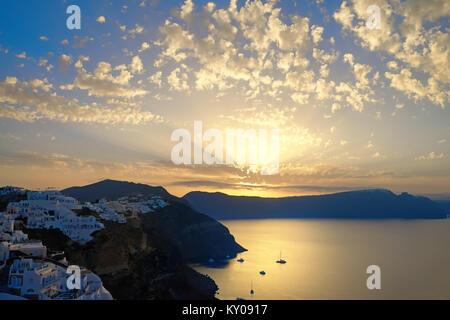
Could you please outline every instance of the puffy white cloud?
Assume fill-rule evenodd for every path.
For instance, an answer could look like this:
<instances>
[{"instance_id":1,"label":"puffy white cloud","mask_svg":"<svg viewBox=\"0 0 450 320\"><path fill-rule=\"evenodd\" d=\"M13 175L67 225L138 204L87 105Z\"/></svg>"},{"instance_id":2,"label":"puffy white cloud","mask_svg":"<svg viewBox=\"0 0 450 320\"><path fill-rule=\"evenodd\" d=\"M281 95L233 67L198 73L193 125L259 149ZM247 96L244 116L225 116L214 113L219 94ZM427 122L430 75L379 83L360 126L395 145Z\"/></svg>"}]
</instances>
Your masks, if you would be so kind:
<instances>
[{"instance_id":1,"label":"puffy white cloud","mask_svg":"<svg viewBox=\"0 0 450 320\"><path fill-rule=\"evenodd\" d=\"M46 66L48 62L48 59L43 58L39 58L39 61L38 66Z\"/></svg>"},{"instance_id":2,"label":"puffy white cloud","mask_svg":"<svg viewBox=\"0 0 450 320\"><path fill-rule=\"evenodd\" d=\"M136 24L134 29L130 29L129 28L128 33L132 35L141 34L145 31L144 27L143 27L138 24Z\"/></svg>"},{"instance_id":3,"label":"puffy white cloud","mask_svg":"<svg viewBox=\"0 0 450 320\"><path fill-rule=\"evenodd\" d=\"M189 20L194 8L194 4L193 4L192 0L185 0L184 4L181 7L180 15L181 19L185 20Z\"/></svg>"},{"instance_id":4,"label":"puffy white cloud","mask_svg":"<svg viewBox=\"0 0 450 320\"><path fill-rule=\"evenodd\" d=\"M445 0L433 0L429 1L413 0L409 1L385 0L356 0L351 1L344 1L339 9L332 15L338 23L342 24L344 30L355 36L363 47L373 51L382 51L408 67L402 69L399 74L386 73L385 75L391 80L391 87L405 92L411 97L417 99L427 96L430 101L443 107L448 100L448 85L450 81L450 67L448 63L450 55L450 35L439 26L433 25L437 20L450 16L450 3ZM365 23L370 14L366 9L373 4L380 8L381 30L367 28ZM428 74L428 85L423 85L411 76L411 70ZM395 71L400 69L398 62L393 60L387 63L388 70ZM425 94L427 90L433 93Z\"/></svg>"},{"instance_id":5,"label":"puffy white cloud","mask_svg":"<svg viewBox=\"0 0 450 320\"><path fill-rule=\"evenodd\" d=\"M72 62L73 61L71 55L61 54L59 58L59 69L62 71L67 71L69 67Z\"/></svg>"},{"instance_id":6,"label":"puffy white cloud","mask_svg":"<svg viewBox=\"0 0 450 320\"><path fill-rule=\"evenodd\" d=\"M324 28L316 25L313 25L311 29L311 34L314 44L317 44L323 40L322 35Z\"/></svg>"},{"instance_id":7,"label":"puffy white cloud","mask_svg":"<svg viewBox=\"0 0 450 320\"><path fill-rule=\"evenodd\" d=\"M141 73L145 70L144 69L142 61L139 56L138 57L137 55L132 58L132 61L130 65L130 71L133 73Z\"/></svg>"},{"instance_id":8,"label":"puffy white cloud","mask_svg":"<svg viewBox=\"0 0 450 320\"><path fill-rule=\"evenodd\" d=\"M170 74L167 79L168 82L172 90L181 91L185 91L189 89L189 87L187 83L187 78L188 78L187 74L182 72L180 68L175 68Z\"/></svg>"},{"instance_id":9,"label":"puffy white cloud","mask_svg":"<svg viewBox=\"0 0 450 320\"><path fill-rule=\"evenodd\" d=\"M50 83L49 83L47 78L43 78L45 79L34 79L30 81L26 82L23 82L23 85L29 87L37 89L40 89L46 92L49 92L53 87L54 86Z\"/></svg>"},{"instance_id":10,"label":"puffy white cloud","mask_svg":"<svg viewBox=\"0 0 450 320\"><path fill-rule=\"evenodd\" d=\"M101 23L102 23L102 24L106 22L106 18L103 16L99 16L96 20L96 22Z\"/></svg>"},{"instance_id":11,"label":"puffy white cloud","mask_svg":"<svg viewBox=\"0 0 450 320\"><path fill-rule=\"evenodd\" d=\"M295 73L297 77L310 77L307 53L312 50L312 46L322 41L323 27L315 25L311 27L309 18L293 15L287 23L281 17L281 8L277 8L277 1L248 1L240 7L236 1L232 0L227 8L217 9L215 4L209 2L203 7L200 21L206 33L199 33L190 17L196 15L194 1L186 0L177 13L182 20L181 24L170 19L159 28L164 37L161 43L163 52L155 63L155 67L162 67L172 60L176 65L167 78L170 87L174 90L194 87L198 90L216 90L223 91L238 84L247 99L256 99L261 95L276 96L276 92L283 87L297 92L299 87L293 84ZM321 51L317 53L317 59L328 64L336 60L338 53ZM301 96L291 91L297 101L305 101L305 92ZM329 72L327 67L323 67L321 73L325 78ZM192 72L185 70L182 65L188 65ZM307 92L314 92L314 84ZM285 75L293 72L290 78ZM303 70L307 75L300 75Z\"/></svg>"},{"instance_id":12,"label":"puffy white cloud","mask_svg":"<svg viewBox=\"0 0 450 320\"><path fill-rule=\"evenodd\" d=\"M309 94L297 93L299 92L292 94L291 97L293 101L299 104L307 104L309 100Z\"/></svg>"},{"instance_id":13,"label":"puffy white cloud","mask_svg":"<svg viewBox=\"0 0 450 320\"><path fill-rule=\"evenodd\" d=\"M433 103L439 105L444 109L445 105L449 98L449 91L445 91L433 77L429 77L427 86L425 85L413 76L412 72L408 69L403 69L398 73L394 73L386 72L385 75L386 78L390 79L390 86L398 90L403 92L408 95L408 97L412 98L417 101L426 97Z\"/></svg>"},{"instance_id":14,"label":"puffy white cloud","mask_svg":"<svg viewBox=\"0 0 450 320\"><path fill-rule=\"evenodd\" d=\"M386 64L388 68L388 69L393 70L398 70L399 67L396 61L390 61Z\"/></svg>"},{"instance_id":15,"label":"puffy white cloud","mask_svg":"<svg viewBox=\"0 0 450 320\"><path fill-rule=\"evenodd\" d=\"M331 108L332 113L334 113L339 110L341 109L341 105L337 103L333 103L332 106L332 110Z\"/></svg>"},{"instance_id":16,"label":"puffy white cloud","mask_svg":"<svg viewBox=\"0 0 450 320\"><path fill-rule=\"evenodd\" d=\"M90 57L80 56L76 64L77 70L77 75L72 84L60 86L61 89L66 90L71 90L75 88L88 91L88 96L93 96L119 98L132 98L145 95L149 92L143 89L134 87L130 85L130 81L135 73L141 73L144 71L142 62L138 56L133 57L131 62L128 66L124 64L113 67L110 63L101 60L91 74L83 68L82 61L88 61Z\"/></svg>"},{"instance_id":17,"label":"puffy white cloud","mask_svg":"<svg viewBox=\"0 0 450 320\"><path fill-rule=\"evenodd\" d=\"M326 78L329 76L330 71L327 65L325 64L320 67L320 73L321 77Z\"/></svg>"},{"instance_id":18,"label":"puffy white cloud","mask_svg":"<svg viewBox=\"0 0 450 320\"><path fill-rule=\"evenodd\" d=\"M434 152L430 152L429 154L420 156L415 158L415 160L429 160L442 159L446 157L446 155L442 153L438 154L437 154Z\"/></svg>"},{"instance_id":19,"label":"puffy white cloud","mask_svg":"<svg viewBox=\"0 0 450 320\"><path fill-rule=\"evenodd\" d=\"M159 71L157 72L148 78L149 82L155 84L160 88L162 87L162 73L163 72Z\"/></svg>"},{"instance_id":20,"label":"puffy white cloud","mask_svg":"<svg viewBox=\"0 0 450 320\"><path fill-rule=\"evenodd\" d=\"M21 53L16 55L17 58L24 59L26 58L26 52L25 51Z\"/></svg>"},{"instance_id":21,"label":"puffy white cloud","mask_svg":"<svg viewBox=\"0 0 450 320\"><path fill-rule=\"evenodd\" d=\"M150 44L146 42L144 42L141 44L141 48L139 49L139 53L143 52L144 51L149 49L150 48Z\"/></svg>"},{"instance_id":22,"label":"puffy white cloud","mask_svg":"<svg viewBox=\"0 0 450 320\"><path fill-rule=\"evenodd\" d=\"M347 54L344 54L343 58L344 62L346 62L350 64L352 67L354 64L354 58L353 54L349 53L345 53Z\"/></svg>"},{"instance_id":23,"label":"puffy white cloud","mask_svg":"<svg viewBox=\"0 0 450 320\"><path fill-rule=\"evenodd\" d=\"M18 121L32 122L42 119L46 119L63 122L97 123L106 124L143 124L152 121L160 122L163 119L159 116L147 111L143 111L139 108L124 107L110 108L100 107L96 103L90 104L80 104L76 99L70 99L54 94L49 95L26 89L28 87L44 87L49 85L47 81L33 81L21 83L15 78L9 77L4 82L0 82L0 118L7 118L14 119Z\"/></svg>"},{"instance_id":24,"label":"puffy white cloud","mask_svg":"<svg viewBox=\"0 0 450 320\"><path fill-rule=\"evenodd\" d=\"M333 15L334 19L338 22L343 25L344 29L350 29L353 25L353 21L355 17L355 14L354 14L349 6L347 6L347 1L343 1L341 4L340 8Z\"/></svg>"},{"instance_id":25,"label":"puffy white cloud","mask_svg":"<svg viewBox=\"0 0 450 320\"><path fill-rule=\"evenodd\" d=\"M333 63L337 60L339 56L339 52L333 51L329 53L327 53L323 50L316 48L314 48L313 51L313 57L317 60L323 63L329 63L329 64Z\"/></svg>"}]
</instances>

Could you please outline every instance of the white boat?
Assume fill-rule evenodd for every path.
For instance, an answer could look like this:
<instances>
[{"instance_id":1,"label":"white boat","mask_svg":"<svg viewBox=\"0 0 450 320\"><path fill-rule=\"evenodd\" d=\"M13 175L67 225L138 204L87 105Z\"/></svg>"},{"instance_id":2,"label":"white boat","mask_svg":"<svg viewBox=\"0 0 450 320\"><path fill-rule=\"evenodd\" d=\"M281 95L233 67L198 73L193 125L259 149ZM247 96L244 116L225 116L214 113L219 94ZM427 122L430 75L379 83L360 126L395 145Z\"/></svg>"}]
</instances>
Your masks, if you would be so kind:
<instances>
[{"instance_id":1,"label":"white boat","mask_svg":"<svg viewBox=\"0 0 450 320\"><path fill-rule=\"evenodd\" d=\"M283 258L282 260L281 250L280 253L280 259L276 261L276 263L285 264L286 262Z\"/></svg>"}]
</instances>

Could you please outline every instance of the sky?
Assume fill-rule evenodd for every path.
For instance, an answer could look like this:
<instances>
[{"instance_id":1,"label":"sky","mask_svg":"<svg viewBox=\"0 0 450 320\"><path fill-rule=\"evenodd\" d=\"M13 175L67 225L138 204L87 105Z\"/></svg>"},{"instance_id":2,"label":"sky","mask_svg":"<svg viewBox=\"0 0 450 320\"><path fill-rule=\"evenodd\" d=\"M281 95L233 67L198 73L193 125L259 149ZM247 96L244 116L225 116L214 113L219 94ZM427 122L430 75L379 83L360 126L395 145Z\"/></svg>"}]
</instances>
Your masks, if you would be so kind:
<instances>
[{"instance_id":1,"label":"sky","mask_svg":"<svg viewBox=\"0 0 450 320\"><path fill-rule=\"evenodd\" d=\"M62 188L93 183L107 178L164 186L169 192L179 196L194 190L274 197L326 193L369 188L386 188L394 191L445 197L450 194L450 116L449 112L450 2L445 0L295 1L291 0L171 1L46 1L4 0L0 14L0 184L34 188ZM170 155L177 142L170 140L174 130L184 128L193 134L194 121L202 121L203 130L216 129L223 133L228 129L279 130L279 173L263 176L250 165L175 165ZM68 29L66 21L70 16L66 11L70 5L80 6L81 29ZM367 10L372 4L380 8L379 28L370 28L366 22L373 13Z\"/></svg>"}]
</instances>

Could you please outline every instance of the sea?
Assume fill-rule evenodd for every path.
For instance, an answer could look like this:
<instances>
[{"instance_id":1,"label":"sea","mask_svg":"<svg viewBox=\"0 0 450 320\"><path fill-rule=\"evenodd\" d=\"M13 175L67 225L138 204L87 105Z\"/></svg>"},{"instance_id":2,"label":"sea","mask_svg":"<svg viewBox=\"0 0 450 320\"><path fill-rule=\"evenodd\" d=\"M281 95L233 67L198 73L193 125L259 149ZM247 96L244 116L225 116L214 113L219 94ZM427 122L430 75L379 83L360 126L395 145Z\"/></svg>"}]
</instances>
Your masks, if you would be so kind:
<instances>
[{"instance_id":1,"label":"sea","mask_svg":"<svg viewBox=\"0 0 450 320\"><path fill-rule=\"evenodd\" d=\"M221 221L234 236L237 242L248 250L234 258L224 262L217 262L192 266L199 272L210 276L217 284L219 288L216 298L229 300L244 299L294 300L313 299L450 299L450 219L436 220L316 220L294 219L266 219L262 220L235 220ZM287 262L282 264L276 262L280 257ZM264 270L265 276L259 273ZM237 262L242 258L244 262Z\"/></svg>"}]
</instances>

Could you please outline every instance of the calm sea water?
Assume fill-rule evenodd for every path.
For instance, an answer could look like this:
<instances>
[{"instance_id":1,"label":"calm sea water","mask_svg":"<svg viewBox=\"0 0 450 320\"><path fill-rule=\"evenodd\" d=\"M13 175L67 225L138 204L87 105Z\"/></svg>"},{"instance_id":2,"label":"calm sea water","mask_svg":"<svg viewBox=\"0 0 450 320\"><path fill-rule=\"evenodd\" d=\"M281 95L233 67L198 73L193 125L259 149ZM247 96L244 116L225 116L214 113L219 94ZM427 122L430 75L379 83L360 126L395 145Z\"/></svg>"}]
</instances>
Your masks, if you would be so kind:
<instances>
[{"instance_id":1,"label":"calm sea water","mask_svg":"<svg viewBox=\"0 0 450 320\"><path fill-rule=\"evenodd\" d=\"M256 220L222 221L230 230L238 242L249 250L222 266L193 266L201 273L210 275L216 282L219 287L218 299L234 299L238 297L246 299L450 299L450 219L442 220L386 220L380 221L276 219L272 220ZM381 269L381 290L368 290L366 284L367 277L366 270L369 265L378 265ZM280 250L287 263L282 265L275 262L279 258ZM252 281L255 294L250 296ZM265 276L258 274L262 269L266 272ZM240 258L245 259L243 263L236 262Z\"/></svg>"}]
</instances>

